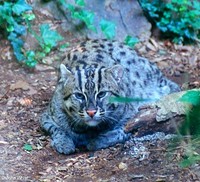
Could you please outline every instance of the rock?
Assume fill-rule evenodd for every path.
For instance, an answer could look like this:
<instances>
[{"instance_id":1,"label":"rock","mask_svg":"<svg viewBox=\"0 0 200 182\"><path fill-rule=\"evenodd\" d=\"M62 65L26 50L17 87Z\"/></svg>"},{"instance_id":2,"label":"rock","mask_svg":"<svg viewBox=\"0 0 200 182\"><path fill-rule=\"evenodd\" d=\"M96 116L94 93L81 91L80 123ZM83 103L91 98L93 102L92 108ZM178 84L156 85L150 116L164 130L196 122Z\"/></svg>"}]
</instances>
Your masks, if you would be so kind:
<instances>
[{"instance_id":1,"label":"rock","mask_svg":"<svg viewBox=\"0 0 200 182\"><path fill-rule=\"evenodd\" d=\"M151 29L151 25L147 20L143 14L142 10L137 0L130 1L116 0L104 0L100 1L92 0L85 0L85 5L84 9L90 12L94 12L95 15L94 20L94 24L97 30L97 32L90 31L82 26L83 24L79 21L71 18L70 12L67 10L66 6L62 5L59 1L50 1L47 3L43 3L38 0L33 1L33 5L34 11L37 17L37 27L38 21L42 23L47 22L51 24L51 26L55 27L68 40L76 38L81 39L86 38L105 38L102 32L99 24L102 19L115 23L116 27L116 34L115 39L120 40L118 41L123 41L127 35L133 36L138 38L142 41L148 40L151 34L150 29ZM74 0L67 0L66 3L74 4Z\"/></svg>"},{"instance_id":2,"label":"rock","mask_svg":"<svg viewBox=\"0 0 200 182\"><path fill-rule=\"evenodd\" d=\"M95 24L97 28L98 34L92 32L87 35L90 38L104 38L104 37L101 32L99 27L98 24L102 18L114 22L116 25L116 39L123 41L126 36L129 35L136 37L143 41L149 39L149 38L151 34L150 32L151 26L150 24L144 16L142 10L140 6L136 0L131 1L115 0L96 1L94 0L86 0L87 7L90 11L94 11L96 16Z\"/></svg>"},{"instance_id":3,"label":"rock","mask_svg":"<svg viewBox=\"0 0 200 182\"><path fill-rule=\"evenodd\" d=\"M128 166L127 165L126 163L121 162L120 164L119 162L118 168L122 170L126 170Z\"/></svg>"}]
</instances>

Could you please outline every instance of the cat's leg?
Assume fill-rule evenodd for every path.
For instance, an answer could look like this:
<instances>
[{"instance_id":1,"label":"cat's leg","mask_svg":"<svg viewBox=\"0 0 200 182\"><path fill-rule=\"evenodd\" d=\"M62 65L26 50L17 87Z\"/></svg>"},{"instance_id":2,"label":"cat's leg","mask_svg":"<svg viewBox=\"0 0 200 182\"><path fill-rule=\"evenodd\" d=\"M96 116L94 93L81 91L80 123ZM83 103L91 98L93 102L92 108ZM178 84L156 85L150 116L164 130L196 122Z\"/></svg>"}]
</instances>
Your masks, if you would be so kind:
<instances>
[{"instance_id":1,"label":"cat's leg","mask_svg":"<svg viewBox=\"0 0 200 182\"><path fill-rule=\"evenodd\" d=\"M44 130L48 132L51 136L52 141L51 144L56 151L60 153L66 154L70 154L75 152L75 145L72 139L67 135L66 131L64 131L58 126L56 124L53 119L49 114L48 112L44 112L40 120L41 125Z\"/></svg>"},{"instance_id":2,"label":"cat's leg","mask_svg":"<svg viewBox=\"0 0 200 182\"><path fill-rule=\"evenodd\" d=\"M75 152L75 145L72 139L67 136L64 132L57 130L59 131L55 132L52 136L51 134L52 139L51 146L52 144L53 148L55 148L57 152L65 154L70 154Z\"/></svg>"},{"instance_id":3,"label":"cat's leg","mask_svg":"<svg viewBox=\"0 0 200 182\"><path fill-rule=\"evenodd\" d=\"M118 143L122 143L126 141L129 138L130 134L125 133L122 128L118 128L120 129L117 129L110 131L107 132L99 135L97 138L93 139L88 143L87 148L89 150L96 150L109 147L110 146L112 146Z\"/></svg>"}]
</instances>

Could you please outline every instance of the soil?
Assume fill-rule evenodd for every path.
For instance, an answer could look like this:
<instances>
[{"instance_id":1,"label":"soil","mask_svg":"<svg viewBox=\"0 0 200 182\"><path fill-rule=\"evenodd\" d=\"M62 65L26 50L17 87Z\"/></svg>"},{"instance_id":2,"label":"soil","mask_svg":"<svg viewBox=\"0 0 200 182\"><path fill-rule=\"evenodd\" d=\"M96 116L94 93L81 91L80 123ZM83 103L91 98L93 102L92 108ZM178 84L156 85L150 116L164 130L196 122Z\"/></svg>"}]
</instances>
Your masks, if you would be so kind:
<instances>
[{"instance_id":1,"label":"soil","mask_svg":"<svg viewBox=\"0 0 200 182\"><path fill-rule=\"evenodd\" d=\"M198 163L186 168L181 168L179 165L184 156L184 148L180 144L172 151L169 150L169 144L172 140L158 140L146 141L139 143L134 140L134 133L131 139L124 144L119 144L113 147L93 152L89 152L84 149L77 149L76 153L68 156L59 154L52 149L50 145L50 138L41 130L38 122L40 114L43 112L52 96L55 86L57 78L55 69L50 65L39 64L34 70L28 69L15 62L11 52L11 48L7 41L1 39L0 52L0 87L0 113L1 111L0 121L0 182L26 182L30 181L37 182L54 182L58 181L75 182L106 182L149 181L159 182L170 181L200 181L200 166ZM200 86L200 52L198 47L194 46L175 46L168 41L160 42L151 39L150 42L141 45L137 47L137 52L156 62L166 75L176 81L185 88L192 88ZM31 145L32 148L27 148Z\"/></svg>"}]
</instances>

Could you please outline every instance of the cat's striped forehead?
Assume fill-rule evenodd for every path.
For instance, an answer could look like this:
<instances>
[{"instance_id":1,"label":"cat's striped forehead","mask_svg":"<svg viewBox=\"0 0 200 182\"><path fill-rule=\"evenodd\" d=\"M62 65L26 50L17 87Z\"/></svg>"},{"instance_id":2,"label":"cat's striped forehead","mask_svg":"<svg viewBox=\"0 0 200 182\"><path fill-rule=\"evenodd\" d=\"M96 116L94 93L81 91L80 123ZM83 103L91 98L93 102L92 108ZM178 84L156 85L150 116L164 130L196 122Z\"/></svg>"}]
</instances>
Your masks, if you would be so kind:
<instances>
[{"instance_id":1,"label":"cat's striped forehead","mask_svg":"<svg viewBox=\"0 0 200 182\"><path fill-rule=\"evenodd\" d=\"M95 64L91 65L86 65L88 66L82 65L76 66L75 71L75 77L77 78L78 88L81 92L85 93L86 92L91 93L95 93L99 92L102 80L104 67L102 65L101 67Z\"/></svg>"}]
</instances>

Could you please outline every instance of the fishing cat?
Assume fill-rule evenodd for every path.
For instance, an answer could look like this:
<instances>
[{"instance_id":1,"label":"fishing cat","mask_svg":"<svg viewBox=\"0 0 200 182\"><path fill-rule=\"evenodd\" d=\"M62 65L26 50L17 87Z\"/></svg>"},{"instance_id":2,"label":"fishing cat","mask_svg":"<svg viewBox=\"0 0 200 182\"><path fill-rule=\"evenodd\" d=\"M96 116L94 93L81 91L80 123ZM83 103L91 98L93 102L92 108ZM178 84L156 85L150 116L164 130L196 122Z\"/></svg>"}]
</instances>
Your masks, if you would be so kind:
<instances>
[{"instance_id":1,"label":"fishing cat","mask_svg":"<svg viewBox=\"0 0 200 182\"><path fill-rule=\"evenodd\" d=\"M136 52L129 47L116 41L100 40L87 40L71 50L65 55L60 67L58 83L51 101L47 109L42 115L40 121L42 128L51 134L52 141L52 146L60 153L69 154L75 152L75 148L81 146L86 146L88 150L95 150L108 147L120 142L123 142L128 139L129 134L124 133L123 126L127 120L136 114L139 106L143 105L145 100L159 99L162 96L174 92L179 91L179 86L175 83L167 79L156 66L156 65L137 55ZM136 98L135 102L112 102L110 98Z\"/></svg>"}]
</instances>

